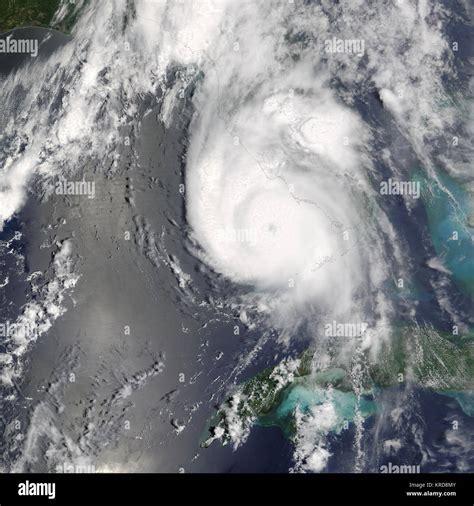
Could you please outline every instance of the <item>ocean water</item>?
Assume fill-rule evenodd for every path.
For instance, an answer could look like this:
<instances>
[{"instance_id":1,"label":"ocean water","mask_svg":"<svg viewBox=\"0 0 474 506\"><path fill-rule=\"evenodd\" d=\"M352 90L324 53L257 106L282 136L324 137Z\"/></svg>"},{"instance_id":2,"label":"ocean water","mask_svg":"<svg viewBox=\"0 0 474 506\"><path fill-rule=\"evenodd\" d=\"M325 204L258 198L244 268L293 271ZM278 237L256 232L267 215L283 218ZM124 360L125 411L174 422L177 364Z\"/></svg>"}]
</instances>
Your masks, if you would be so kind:
<instances>
[{"instance_id":1,"label":"ocean water","mask_svg":"<svg viewBox=\"0 0 474 506\"><path fill-rule=\"evenodd\" d=\"M42 332L25 347L15 340L2 341L2 471L54 471L63 464L84 465L107 471L212 472L378 472L385 462L419 465L426 471L472 471L472 393L419 387L405 369L404 381L362 396L360 385L370 357L376 361L381 344L393 341L399 328L429 325L448 333L458 325L460 340L468 341L472 326L473 263L471 174L463 152L442 150L447 138L458 133L466 152L469 126L446 98L456 88L468 98L467 45L454 58L445 52L453 36L469 39L469 24L461 3L453 5L459 16L448 19L436 5L429 14L406 3L380 2L362 16L351 3L285 2L271 10L265 2L229 3L194 10L193 3L169 3L163 12L152 2L138 2L132 12L126 3L89 5L70 37L40 29L21 29L15 35L41 39L38 61L27 56L1 57L2 99L1 173L0 298L2 320L28 317ZM310 346L323 366L337 351L349 371L350 391L298 383L287 386L273 409L245 431L236 420L231 444L200 448L201 435L218 408L250 378L289 357L297 357ZM336 31L341 38L365 37L367 51L362 57L321 53L322 43ZM371 323L366 338L325 339L324 325L335 320ZM96 182L96 199L56 195L53 189L57 177ZM390 178L421 182L421 198L380 195L380 184ZM423 355L424 350L414 347L408 354ZM327 383L340 380L337 370ZM255 242L236 240L248 234Z\"/></svg>"}]
</instances>

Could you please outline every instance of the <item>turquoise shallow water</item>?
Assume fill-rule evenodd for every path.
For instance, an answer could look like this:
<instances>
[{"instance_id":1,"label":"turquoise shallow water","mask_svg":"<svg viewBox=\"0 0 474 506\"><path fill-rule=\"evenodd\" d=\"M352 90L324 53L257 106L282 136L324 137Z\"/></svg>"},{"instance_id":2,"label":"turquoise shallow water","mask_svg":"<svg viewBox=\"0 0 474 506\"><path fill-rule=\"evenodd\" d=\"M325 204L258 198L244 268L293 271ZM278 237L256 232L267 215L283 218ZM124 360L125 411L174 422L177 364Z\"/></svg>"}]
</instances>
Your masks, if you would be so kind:
<instances>
[{"instance_id":1,"label":"turquoise shallow water","mask_svg":"<svg viewBox=\"0 0 474 506\"><path fill-rule=\"evenodd\" d=\"M438 176L441 183L448 191L444 191L433 185L423 176L419 177L422 189L421 195L426 210L431 238L437 254L442 260L444 265L451 271L453 280L459 288L468 296L474 295L474 243L472 239L473 230L469 225L468 218L472 212L472 197L464 187L444 172L439 171ZM438 393L452 398L456 400L466 415L474 417L474 391L439 391ZM456 230L459 239L453 240L453 234Z\"/></svg>"},{"instance_id":2,"label":"turquoise shallow water","mask_svg":"<svg viewBox=\"0 0 474 506\"><path fill-rule=\"evenodd\" d=\"M298 384L288 389L278 406L272 412L260 420L261 424L266 426L271 425L278 425L288 432L289 421L297 408L302 412L306 413L310 411L312 407L326 403L331 402L333 406L336 417L333 425L330 430L338 433L343 427L345 422L351 422L358 408L362 416L367 417L376 412L376 406L374 401L367 398L361 398L359 407L356 395L352 392L345 392L334 389L325 389L314 386Z\"/></svg>"},{"instance_id":3,"label":"turquoise shallow water","mask_svg":"<svg viewBox=\"0 0 474 506\"><path fill-rule=\"evenodd\" d=\"M435 186L430 184L428 180L423 177L419 178L422 188L421 192L427 215L430 232L435 250L447 268L452 272L454 280L461 290L470 295L474 294L474 245L472 238L473 231L468 224L468 217L471 213L472 199L465 188L446 174L441 172L437 175L443 186L448 190L451 195ZM458 240L453 240L453 231L458 233ZM426 190L431 187L431 191Z\"/></svg>"}]
</instances>

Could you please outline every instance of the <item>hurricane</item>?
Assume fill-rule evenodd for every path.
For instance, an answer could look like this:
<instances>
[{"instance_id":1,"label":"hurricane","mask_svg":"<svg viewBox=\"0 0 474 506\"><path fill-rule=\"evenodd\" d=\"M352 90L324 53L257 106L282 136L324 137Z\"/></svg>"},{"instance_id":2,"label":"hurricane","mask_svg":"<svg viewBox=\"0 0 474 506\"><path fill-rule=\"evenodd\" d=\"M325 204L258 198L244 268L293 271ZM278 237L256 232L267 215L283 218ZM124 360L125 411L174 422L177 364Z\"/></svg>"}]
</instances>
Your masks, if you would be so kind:
<instances>
[{"instance_id":1,"label":"hurricane","mask_svg":"<svg viewBox=\"0 0 474 506\"><path fill-rule=\"evenodd\" d=\"M92 2L61 0L49 25L55 29L23 28L1 35L38 38L37 55L26 55L1 72L0 195L0 289L3 320L28 332L0 332L0 377L6 429L2 470L52 471L76 466L103 471L222 471L234 463L240 471L262 471L244 465L246 446L261 453L257 435L278 428L292 448L273 456L272 472L380 472L396 465L420 466L426 472L474 470L468 431L473 430L472 305L473 284L472 59L470 5L466 2L247 0L152 0ZM152 450L157 440L170 456L167 464Z\"/></svg>"}]
</instances>

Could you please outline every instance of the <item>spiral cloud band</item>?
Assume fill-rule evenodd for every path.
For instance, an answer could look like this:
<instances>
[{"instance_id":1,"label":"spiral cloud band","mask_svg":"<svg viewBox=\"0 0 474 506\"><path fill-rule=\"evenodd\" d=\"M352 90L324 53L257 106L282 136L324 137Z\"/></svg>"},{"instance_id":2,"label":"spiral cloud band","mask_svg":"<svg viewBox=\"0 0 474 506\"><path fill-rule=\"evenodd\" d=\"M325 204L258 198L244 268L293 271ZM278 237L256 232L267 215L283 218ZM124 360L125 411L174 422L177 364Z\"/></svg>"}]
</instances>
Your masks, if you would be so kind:
<instances>
[{"instance_id":1,"label":"spiral cloud band","mask_svg":"<svg viewBox=\"0 0 474 506\"><path fill-rule=\"evenodd\" d=\"M370 153L370 131L358 113L333 92L330 86L330 74L322 68L314 54L302 54L297 63L280 39L284 19L266 11L264 4L246 5L245 14L232 13L236 24L229 30L233 38L221 36L207 50L213 56L203 60L204 78L198 85L194 98L196 113L192 123L186 177L187 216L202 257L215 271L238 284L253 288L258 295L256 303L291 322L290 313L306 311L308 304L318 303L320 313L360 321L364 308L363 296L389 275L382 257L383 253L376 243L386 217L381 210L369 217L367 204L373 192L368 177L373 168ZM275 37L261 30L257 21L265 12L272 18ZM381 297L371 302L372 312L388 311Z\"/></svg>"}]
</instances>

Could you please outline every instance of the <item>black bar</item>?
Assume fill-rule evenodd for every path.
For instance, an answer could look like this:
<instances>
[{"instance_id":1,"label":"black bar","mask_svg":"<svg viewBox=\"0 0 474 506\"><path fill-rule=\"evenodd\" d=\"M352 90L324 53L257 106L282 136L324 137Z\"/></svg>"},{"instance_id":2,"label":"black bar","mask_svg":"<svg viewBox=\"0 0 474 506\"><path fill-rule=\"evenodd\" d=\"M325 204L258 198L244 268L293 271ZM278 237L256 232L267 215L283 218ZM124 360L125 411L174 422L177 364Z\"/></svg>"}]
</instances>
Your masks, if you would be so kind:
<instances>
[{"instance_id":1,"label":"black bar","mask_svg":"<svg viewBox=\"0 0 474 506\"><path fill-rule=\"evenodd\" d=\"M246 505L312 505L316 506L335 505L428 505L432 506L451 505L472 506L474 502L474 476L469 474L349 474L289 475L201 474L12 474L0 476L0 506L23 505L140 505L203 505L207 506ZM41 488L35 485L27 491L47 493L46 483L55 484L55 497L50 499L47 495L19 495L19 490L24 491L33 484L45 483Z\"/></svg>"}]
</instances>

